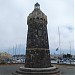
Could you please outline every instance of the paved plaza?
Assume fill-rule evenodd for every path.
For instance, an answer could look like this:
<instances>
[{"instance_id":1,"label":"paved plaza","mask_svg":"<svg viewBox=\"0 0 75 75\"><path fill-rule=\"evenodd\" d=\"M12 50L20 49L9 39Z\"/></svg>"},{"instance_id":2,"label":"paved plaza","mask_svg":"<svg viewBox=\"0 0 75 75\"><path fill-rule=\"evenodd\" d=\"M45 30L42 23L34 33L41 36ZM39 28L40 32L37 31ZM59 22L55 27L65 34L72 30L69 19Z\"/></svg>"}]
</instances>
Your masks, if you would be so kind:
<instances>
[{"instance_id":1,"label":"paved plaza","mask_svg":"<svg viewBox=\"0 0 75 75\"><path fill-rule=\"evenodd\" d=\"M13 65L0 65L0 75L12 75L12 72L14 72L19 69L20 66L23 66L23 64L13 64L15 65L11 64ZM75 75L75 66L64 65L60 65L52 64L55 66L59 68L60 69L61 75Z\"/></svg>"},{"instance_id":2,"label":"paved plaza","mask_svg":"<svg viewBox=\"0 0 75 75\"><path fill-rule=\"evenodd\" d=\"M55 65L57 64L53 65L57 67L60 69L61 75L75 75L75 66L67 65Z\"/></svg>"}]
</instances>

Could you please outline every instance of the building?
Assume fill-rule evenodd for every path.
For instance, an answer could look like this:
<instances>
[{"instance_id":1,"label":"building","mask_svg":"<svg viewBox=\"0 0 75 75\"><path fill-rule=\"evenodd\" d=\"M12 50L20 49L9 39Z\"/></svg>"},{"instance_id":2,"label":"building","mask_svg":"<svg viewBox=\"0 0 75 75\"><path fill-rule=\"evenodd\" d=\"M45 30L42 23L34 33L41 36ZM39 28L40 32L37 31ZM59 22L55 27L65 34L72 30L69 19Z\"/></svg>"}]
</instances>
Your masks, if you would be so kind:
<instances>
[{"instance_id":1,"label":"building","mask_svg":"<svg viewBox=\"0 0 75 75\"><path fill-rule=\"evenodd\" d=\"M11 55L6 52L1 52L0 55L0 63L6 63L10 60L12 59L12 55Z\"/></svg>"},{"instance_id":2,"label":"building","mask_svg":"<svg viewBox=\"0 0 75 75\"><path fill-rule=\"evenodd\" d=\"M25 63L25 55L21 54L22 55L13 55L12 58L13 59L13 63Z\"/></svg>"},{"instance_id":3,"label":"building","mask_svg":"<svg viewBox=\"0 0 75 75\"><path fill-rule=\"evenodd\" d=\"M40 6L37 2L34 7L34 9L29 15L27 19L28 29L27 40L26 55L25 67L39 68L43 68L50 67L51 66L50 62L50 58L49 45L48 40L47 25L47 16L41 11Z\"/></svg>"},{"instance_id":4,"label":"building","mask_svg":"<svg viewBox=\"0 0 75 75\"><path fill-rule=\"evenodd\" d=\"M49 45L48 40L47 25L47 16L42 12L40 8L40 4L36 3L34 6L34 10L31 12L27 18L28 29L27 38L26 50L26 54L25 65L23 67L19 67L21 68L17 71L16 72L14 75L30 75L28 74L33 75L49 75L47 74L52 75L56 75L56 74L58 75L59 73L59 72L58 68L51 66L50 55Z\"/></svg>"}]
</instances>

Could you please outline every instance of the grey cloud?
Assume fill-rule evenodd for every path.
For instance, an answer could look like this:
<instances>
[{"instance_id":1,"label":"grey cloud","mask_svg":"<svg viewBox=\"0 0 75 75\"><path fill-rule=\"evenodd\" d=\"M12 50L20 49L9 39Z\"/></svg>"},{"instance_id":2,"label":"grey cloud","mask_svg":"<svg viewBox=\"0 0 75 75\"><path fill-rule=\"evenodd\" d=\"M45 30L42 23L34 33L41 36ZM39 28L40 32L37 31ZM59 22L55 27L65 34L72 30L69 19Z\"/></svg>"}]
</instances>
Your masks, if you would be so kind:
<instances>
[{"instance_id":1,"label":"grey cloud","mask_svg":"<svg viewBox=\"0 0 75 75\"><path fill-rule=\"evenodd\" d=\"M0 0L0 48L5 48L12 47L12 46L17 44L22 43L26 45L25 42L26 44L27 28L27 17L32 10L34 9L34 5L36 2L36 0ZM48 19L48 31L49 37L50 47L51 49L55 49L58 45L58 25L60 28L61 38L62 46L61 44L62 49L65 49L65 43L67 44L67 48L69 47L68 45L68 41L71 40L72 40L71 42L73 43L73 31L69 33L69 30L74 30L72 29L74 24L73 23L74 10L72 9L74 9L73 2L75 0L38 0L39 4L40 2L41 10L47 15ZM70 28L65 25L71 25ZM63 27L64 26L66 27ZM73 46L72 47L73 49Z\"/></svg>"}]
</instances>

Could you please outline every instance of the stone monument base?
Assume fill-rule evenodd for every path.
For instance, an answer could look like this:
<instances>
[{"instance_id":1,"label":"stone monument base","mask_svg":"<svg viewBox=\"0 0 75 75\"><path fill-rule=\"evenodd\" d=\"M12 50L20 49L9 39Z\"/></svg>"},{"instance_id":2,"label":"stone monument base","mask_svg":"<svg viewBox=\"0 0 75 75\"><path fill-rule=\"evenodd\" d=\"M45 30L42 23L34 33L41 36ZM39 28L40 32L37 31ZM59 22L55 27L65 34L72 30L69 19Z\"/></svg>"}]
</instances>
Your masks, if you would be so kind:
<instances>
[{"instance_id":1,"label":"stone monument base","mask_svg":"<svg viewBox=\"0 0 75 75\"><path fill-rule=\"evenodd\" d=\"M20 69L14 73L11 74L13 75L60 75L60 73L59 69L55 67L43 68L26 68L23 66L24 67L20 67Z\"/></svg>"}]
</instances>

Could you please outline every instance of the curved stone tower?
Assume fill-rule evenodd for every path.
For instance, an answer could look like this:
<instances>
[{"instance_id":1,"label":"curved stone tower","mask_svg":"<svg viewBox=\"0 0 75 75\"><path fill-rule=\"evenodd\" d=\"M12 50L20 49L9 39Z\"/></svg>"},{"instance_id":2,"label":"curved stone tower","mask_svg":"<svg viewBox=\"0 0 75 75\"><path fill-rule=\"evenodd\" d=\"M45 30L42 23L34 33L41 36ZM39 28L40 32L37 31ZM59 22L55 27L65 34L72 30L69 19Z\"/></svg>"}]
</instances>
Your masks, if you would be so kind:
<instances>
[{"instance_id":1,"label":"curved stone tower","mask_svg":"<svg viewBox=\"0 0 75 75\"><path fill-rule=\"evenodd\" d=\"M12 74L15 75L59 75L59 71L58 68L51 66L50 56L49 45L48 40L47 25L47 16L40 10L40 6L37 2L34 7L34 11L33 9L32 13L30 13L27 19L28 29L27 37L26 52L25 64L22 68L21 66L20 69L14 73Z\"/></svg>"},{"instance_id":2,"label":"curved stone tower","mask_svg":"<svg viewBox=\"0 0 75 75\"><path fill-rule=\"evenodd\" d=\"M27 40L26 55L25 67L29 67L30 69L30 67L35 68L43 68L50 67L51 66L50 62L50 58L49 45L48 41L47 26L47 16L40 10L40 6L37 2L34 7L34 11L33 9L32 13L30 13L27 19L28 29Z\"/></svg>"}]
</instances>

